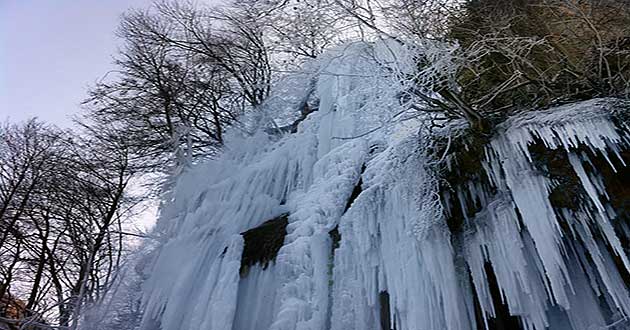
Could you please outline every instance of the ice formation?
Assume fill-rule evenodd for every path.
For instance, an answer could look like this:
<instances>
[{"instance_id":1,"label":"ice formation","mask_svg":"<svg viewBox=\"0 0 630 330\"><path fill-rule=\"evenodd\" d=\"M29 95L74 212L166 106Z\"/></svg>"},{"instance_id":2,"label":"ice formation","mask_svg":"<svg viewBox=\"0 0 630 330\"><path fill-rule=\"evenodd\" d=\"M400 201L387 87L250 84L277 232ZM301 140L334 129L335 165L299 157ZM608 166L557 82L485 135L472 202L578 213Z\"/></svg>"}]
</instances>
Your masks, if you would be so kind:
<instances>
[{"instance_id":1,"label":"ice formation","mask_svg":"<svg viewBox=\"0 0 630 330\"><path fill-rule=\"evenodd\" d=\"M611 176L628 174L621 152L628 147L628 129L623 123L615 124L613 119L614 111L628 107L611 100L594 100L522 116L510 120L504 125L507 129L490 142L484 164L489 180L497 190L494 196L490 196L485 209L471 220L476 231L465 243L465 255L484 314L492 316L494 312L490 300L483 265L485 261L491 262L498 286L512 315L519 315L526 329L605 329L607 319L622 320L628 315L630 304L627 287L622 278L630 271L626 250L622 246L619 235L627 240L627 214L616 214L604 185L600 170L607 166L612 172ZM578 198L573 205L553 205L550 195L559 184L556 179L565 180L571 177L577 177ZM536 143L542 143L544 152L549 155L542 164L535 160L530 149ZM553 172L559 168L566 172L563 177L554 177ZM599 158L604 161L595 167L590 158ZM566 158L560 165L560 160L550 161L551 157Z\"/></svg>"},{"instance_id":2,"label":"ice formation","mask_svg":"<svg viewBox=\"0 0 630 330\"><path fill-rule=\"evenodd\" d=\"M300 124L297 133L276 135L262 129L245 136L233 135L220 158L198 165L181 175L161 215L157 230L162 238L144 286L143 330L361 330L380 329L423 330L510 329L509 321L524 329L623 329L630 314L628 243L628 193L628 128L621 120L628 105L605 99L523 114L507 120L483 146L475 178L443 183L443 172L459 173L458 155L475 151L451 147L450 138L443 155L435 156L436 141L459 129L444 130L435 137L423 125L423 119L408 115L395 96L406 87L386 69L395 59L397 72L411 70L404 51L389 44L379 45L356 44L335 50L320 60L312 77L316 82L314 99L319 100L319 109ZM283 243L269 264L255 264L242 272L243 233L283 214L289 214ZM304 86L283 91L303 99L311 90ZM571 201L564 204L555 196L572 186ZM459 226L448 225L459 215ZM611 184L622 186L609 191Z\"/></svg>"}]
</instances>

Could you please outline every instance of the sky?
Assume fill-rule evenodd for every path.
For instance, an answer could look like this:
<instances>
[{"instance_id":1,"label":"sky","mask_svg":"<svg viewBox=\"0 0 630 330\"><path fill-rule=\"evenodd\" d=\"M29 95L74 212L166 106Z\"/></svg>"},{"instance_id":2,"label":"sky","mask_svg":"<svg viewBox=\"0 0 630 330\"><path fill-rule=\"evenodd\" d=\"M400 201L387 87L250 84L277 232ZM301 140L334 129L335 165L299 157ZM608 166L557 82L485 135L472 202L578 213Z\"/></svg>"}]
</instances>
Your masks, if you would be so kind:
<instances>
[{"instance_id":1,"label":"sky","mask_svg":"<svg viewBox=\"0 0 630 330\"><path fill-rule=\"evenodd\" d=\"M106 73L113 68L112 57L120 43L114 33L118 25L120 15L130 8L144 8L150 6L151 0L0 0L0 122L8 121L16 122L35 117L58 126L68 128L72 126L72 116L79 114L81 101L87 96L87 86L92 85ZM156 208L155 201L148 201L143 204L146 208L129 226L129 231L145 230L151 227L155 220Z\"/></svg>"},{"instance_id":2,"label":"sky","mask_svg":"<svg viewBox=\"0 0 630 330\"><path fill-rule=\"evenodd\" d=\"M0 123L8 119L13 122L33 117L64 127L71 126L71 116L77 114L80 109L79 105L86 96L87 87L93 84L108 71L112 69L112 56L120 43L114 35L120 15L130 8L143 8L150 5L151 0L0 0Z\"/></svg>"}]
</instances>

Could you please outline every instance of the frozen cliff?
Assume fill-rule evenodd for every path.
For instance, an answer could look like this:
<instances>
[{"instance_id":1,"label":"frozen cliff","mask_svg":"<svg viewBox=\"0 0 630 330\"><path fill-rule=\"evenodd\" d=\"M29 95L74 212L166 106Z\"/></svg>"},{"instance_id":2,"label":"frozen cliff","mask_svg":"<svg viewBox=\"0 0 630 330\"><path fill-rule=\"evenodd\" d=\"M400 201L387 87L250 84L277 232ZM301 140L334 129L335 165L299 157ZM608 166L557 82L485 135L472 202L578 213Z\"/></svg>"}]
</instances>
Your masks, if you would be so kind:
<instances>
[{"instance_id":1,"label":"frozen cliff","mask_svg":"<svg viewBox=\"0 0 630 330\"><path fill-rule=\"evenodd\" d=\"M193 167L180 176L163 209L156 230L162 239L147 268L148 279L143 283L143 330L358 330L575 329L627 329L630 312L628 243L630 238L630 131L625 120L630 117L630 105L611 99L600 99L543 110L516 114L497 126L492 135L472 134L463 123L431 120L432 114L416 114L400 103L397 94L409 87L395 74L412 70L413 62L397 49L359 44L335 50L309 67L309 74L295 75L278 84L274 96L267 102L266 115L254 118L247 132L233 131L223 154L216 159ZM296 110L306 102L318 105L292 133L282 128L296 119Z\"/></svg>"}]
</instances>

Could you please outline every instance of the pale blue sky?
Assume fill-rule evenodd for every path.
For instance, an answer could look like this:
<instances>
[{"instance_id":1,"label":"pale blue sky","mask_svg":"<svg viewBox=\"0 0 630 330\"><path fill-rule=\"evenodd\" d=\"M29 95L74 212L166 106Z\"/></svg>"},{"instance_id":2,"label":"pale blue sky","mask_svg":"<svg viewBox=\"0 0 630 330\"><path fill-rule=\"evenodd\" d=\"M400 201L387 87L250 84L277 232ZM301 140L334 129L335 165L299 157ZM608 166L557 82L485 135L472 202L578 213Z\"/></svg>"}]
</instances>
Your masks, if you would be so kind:
<instances>
[{"instance_id":1,"label":"pale blue sky","mask_svg":"<svg viewBox=\"0 0 630 330\"><path fill-rule=\"evenodd\" d=\"M70 116L77 113L80 102L85 98L87 86L93 83L111 68L112 55L116 50L118 43L114 35L120 15L130 7L142 8L150 5L151 0L0 0L0 122L6 120L17 121L36 116L43 120L63 126L70 126Z\"/></svg>"}]
</instances>

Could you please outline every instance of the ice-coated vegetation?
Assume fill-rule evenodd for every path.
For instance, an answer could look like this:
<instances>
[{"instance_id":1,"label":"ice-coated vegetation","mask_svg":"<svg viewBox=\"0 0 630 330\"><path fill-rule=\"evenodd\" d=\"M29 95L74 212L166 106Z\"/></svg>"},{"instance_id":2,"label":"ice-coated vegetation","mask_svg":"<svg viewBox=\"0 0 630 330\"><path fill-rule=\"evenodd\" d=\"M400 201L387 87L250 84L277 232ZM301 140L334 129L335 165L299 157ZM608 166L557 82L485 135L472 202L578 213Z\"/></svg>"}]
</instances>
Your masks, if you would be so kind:
<instances>
[{"instance_id":1,"label":"ice-coated vegetation","mask_svg":"<svg viewBox=\"0 0 630 330\"><path fill-rule=\"evenodd\" d=\"M427 125L430 114L414 113L397 96L406 89L404 75L413 71L410 52L391 42L373 45L357 43L331 51L313 63L309 74L293 76L278 84L268 103L266 116L258 114L248 132L234 131L226 139L225 151L216 159L191 168L181 176L162 209L157 231L162 239L143 287L143 330L313 330L336 329L463 330L502 327L508 329L510 323L525 329L623 329L630 314L627 207L627 189L608 186L628 183L628 128L621 119L627 105L607 98L516 115L499 125L487 142L476 148L463 147L454 141L466 136L466 131L454 122L434 131ZM261 262L242 269L244 233L284 214L288 214L285 238L269 264ZM275 117L306 99L318 101L318 109L301 122L295 134L280 130L288 121ZM443 172L460 173L459 155L481 149L475 178L445 179ZM431 83L428 71L420 80Z\"/></svg>"}]
</instances>

